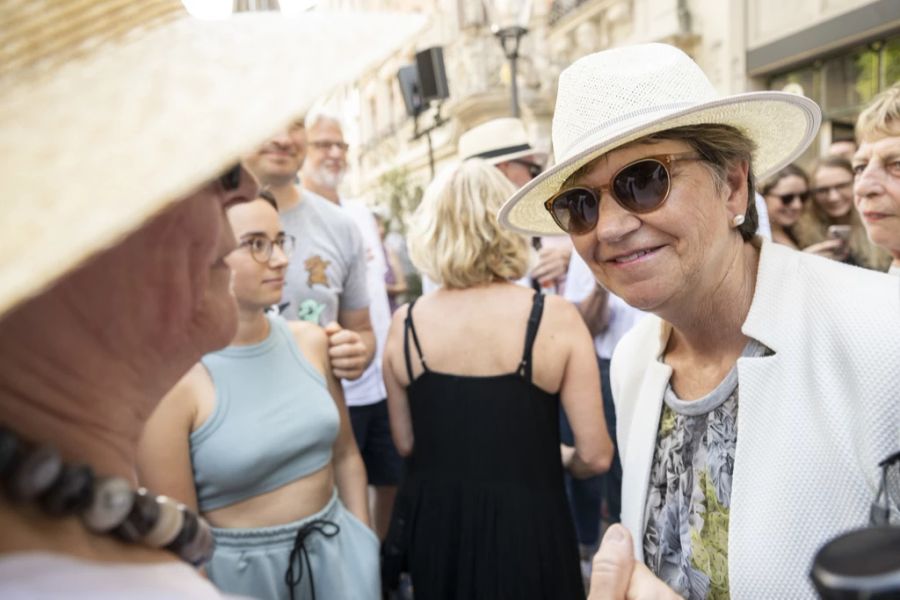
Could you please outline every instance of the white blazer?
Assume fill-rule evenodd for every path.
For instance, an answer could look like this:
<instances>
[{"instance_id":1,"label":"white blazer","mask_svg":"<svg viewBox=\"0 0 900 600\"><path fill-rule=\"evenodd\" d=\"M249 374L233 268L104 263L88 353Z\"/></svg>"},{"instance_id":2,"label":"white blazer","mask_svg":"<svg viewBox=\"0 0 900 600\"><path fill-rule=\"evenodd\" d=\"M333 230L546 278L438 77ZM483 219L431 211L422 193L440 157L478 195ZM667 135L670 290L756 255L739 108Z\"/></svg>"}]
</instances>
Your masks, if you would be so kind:
<instances>
[{"instance_id":1,"label":"white blazer","mask_svg":"<svg viewBox=\"0 0 900 600\"><path fill-rule=\"evenodd\" d=\"M816 598L809 576L813 557L822 544L841 532L868 524L869 509L880 479L879 461L900 449L900 305L895 278L795 251L769 242L763 242L755 294L742 332L773 350L773 356L738 359L739 402L733 483L730 511L728 554L730 595L732 599ZM623 467L622 522L633 534L636 556L643 561L644 509L664 390L672 369L658 360L665 347L663 322L654 315L640 322L618 345L611 366L612 389L616 408L618 446Z\"/></svg>"}]
</instances>

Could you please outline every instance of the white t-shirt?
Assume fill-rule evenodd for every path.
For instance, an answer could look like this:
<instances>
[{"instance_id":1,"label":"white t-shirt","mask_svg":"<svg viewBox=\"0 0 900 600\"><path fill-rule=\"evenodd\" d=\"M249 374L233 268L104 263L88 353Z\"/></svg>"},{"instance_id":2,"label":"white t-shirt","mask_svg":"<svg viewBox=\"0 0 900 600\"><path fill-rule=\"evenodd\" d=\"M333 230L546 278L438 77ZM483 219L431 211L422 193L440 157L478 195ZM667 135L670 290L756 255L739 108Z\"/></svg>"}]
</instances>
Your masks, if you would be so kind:
<instances>
[{"instance_id":1,"label":"white t-shirt","mask_svg":"<svg viewBox=\"0 0 900 600\"><path fill-rule=\"evenodd\" d=\"M646 316L645 313L630 306L620 298L610 293L609 300L610 319L607 330L594 338L595 351L600 358L610 359L617 343L639 320ZM577 304L586 299L593 291L596 285L596 281L592 273L587 265L577 252L573 252L571 257L567 274L564 295L565 299Z\"/></svg>"},{"instance_id":2,"label":"white t-shirt","mask_svg":"<svg viewBox=\"0 0 900 600\"><path fill-rule=\"evenodd\" d=\"M369 300L369 314L376 342L375 356L369 366L360 378L354 381L342 381L347 406L360 406L373 404L386 398L386 389L383 382L382 369L383 350L386 341L391 319L391 314L385 285L386 263L377 224L370 210L361 201L341 199L341 206L353 219L362 235L366 258L366 277Z\"/></svg>"},{"instance_id":3,"label":"white t-shirt","mask_svg":"<svg viewBox=\"0 0 900 600\"><path fill-rule=\"evenodd\" d=\"M100 563L44 552L7 554L0 559L0 598L7 600L43 600L56 599L91 600L157 600L170 599L213 600L236 600L243 597L224 595L190 566L181 562L150 564L123 564Z\"/></svg>"}]
</instances>

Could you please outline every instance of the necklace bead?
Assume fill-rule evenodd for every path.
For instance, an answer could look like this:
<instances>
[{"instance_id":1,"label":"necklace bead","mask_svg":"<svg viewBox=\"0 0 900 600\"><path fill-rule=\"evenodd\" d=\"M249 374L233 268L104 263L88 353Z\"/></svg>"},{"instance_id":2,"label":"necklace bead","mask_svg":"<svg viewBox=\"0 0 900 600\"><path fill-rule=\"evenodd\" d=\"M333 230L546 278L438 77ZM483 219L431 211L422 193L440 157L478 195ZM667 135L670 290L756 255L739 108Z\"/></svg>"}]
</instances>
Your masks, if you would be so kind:
<instances>
[{"instance_id":1,"label":"necklace bead","mask_svg":"<svg viewBox=\"0 0 900 600\"><path fill-rule=\"evenodd\" d=\"M204 519L173 499L152 494L143 488L134 491L128 481L118 477L95 477L89 466L65 464L56 450L47 446L29 447L21 442L13 432L0 426L0 475L11 499L20 502L36 502L48 514L55 517L78 515L86 528L93 533L114 535L123 540L173 552L183 560L195 566L199 566L211 559L215 546L211 529Z\"/></svg>"}]
</instances>

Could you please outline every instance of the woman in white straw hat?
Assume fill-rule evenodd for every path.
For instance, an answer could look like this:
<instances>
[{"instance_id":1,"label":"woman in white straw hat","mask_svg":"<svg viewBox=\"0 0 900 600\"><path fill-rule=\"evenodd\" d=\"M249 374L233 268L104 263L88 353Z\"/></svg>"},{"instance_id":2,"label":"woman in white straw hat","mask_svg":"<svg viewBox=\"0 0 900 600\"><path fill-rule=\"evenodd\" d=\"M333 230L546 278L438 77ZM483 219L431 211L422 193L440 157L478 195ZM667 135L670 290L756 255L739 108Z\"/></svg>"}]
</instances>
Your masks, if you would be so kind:
<instances>
[{"instance_id":1,"label":"woman in white straw hat","mask_svg":"<svg viewBox=\"0 0 900 600\"><path fill-rule=\"evenodd\" d=\"M794 160L814 136L821 116L817 105L803 97L765 91L720 98L697 65L676 48L658 43L607 50L578 60L561 75L552 135L557 164L509 199L500 212L501 223L528 235L566 231L600 283L631 305L657 315L644 320L621 341L612 359L612 384L618 419L617 436L623 464L622 529L612 530L632 539L635 556L685 598L736 598L815 597L808 575L814 552L833 535L865 523L879 478L878 462L900 446L900 339L896 336L900 306L892 279L885 275L843 265L765 241L754 235L757 217L752 199L754 176L764 177Z\"/></svg>"},{"instance_id":2,"label":"woman in white straw hat","mask_svg":"<svg viewBox=\"0 0 900 600\"><path fill-rule=\"evenodd\" d=\"M178 0L63 0L24 2L1 0L0 5L0 150L3 154L0 253L0 474L5 488L0 497L0 598L217 598L221 595L191 567L207 560L213 548L208 525L179 502L136 488L134 458L143 423L161 397L202 354L227 344L236 330L236 312L225 258L236 246L223 208L255 197L256 184L235 160L307 106L331 84L347 78L419 27L419 21L367 16L308 15L289 21L276 14L202 22L189 17ZM329 58L298 63L296 57L327 45ZM353 46L365 31L367 54Z\"/></svg>"}]
</instances>

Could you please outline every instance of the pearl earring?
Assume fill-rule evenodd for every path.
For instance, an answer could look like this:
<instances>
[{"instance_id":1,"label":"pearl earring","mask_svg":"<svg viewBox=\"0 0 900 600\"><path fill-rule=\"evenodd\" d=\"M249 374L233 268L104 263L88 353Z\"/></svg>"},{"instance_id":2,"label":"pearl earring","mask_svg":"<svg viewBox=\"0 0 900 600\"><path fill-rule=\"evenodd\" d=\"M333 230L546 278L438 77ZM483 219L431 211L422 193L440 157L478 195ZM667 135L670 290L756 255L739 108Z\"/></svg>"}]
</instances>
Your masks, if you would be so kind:
<instances>
[{"instance_id":1,"label":"pearl earring","mask_svg":"<svg viewBox=\"0 0 900 600\"><path fill-rule=\"evenodd\" d=\"M745 217L743 214L739 214L734 216L732 220L733 224L735 227L739 227L741 225L745 222Z\"/></svg>"}]
</instances>

